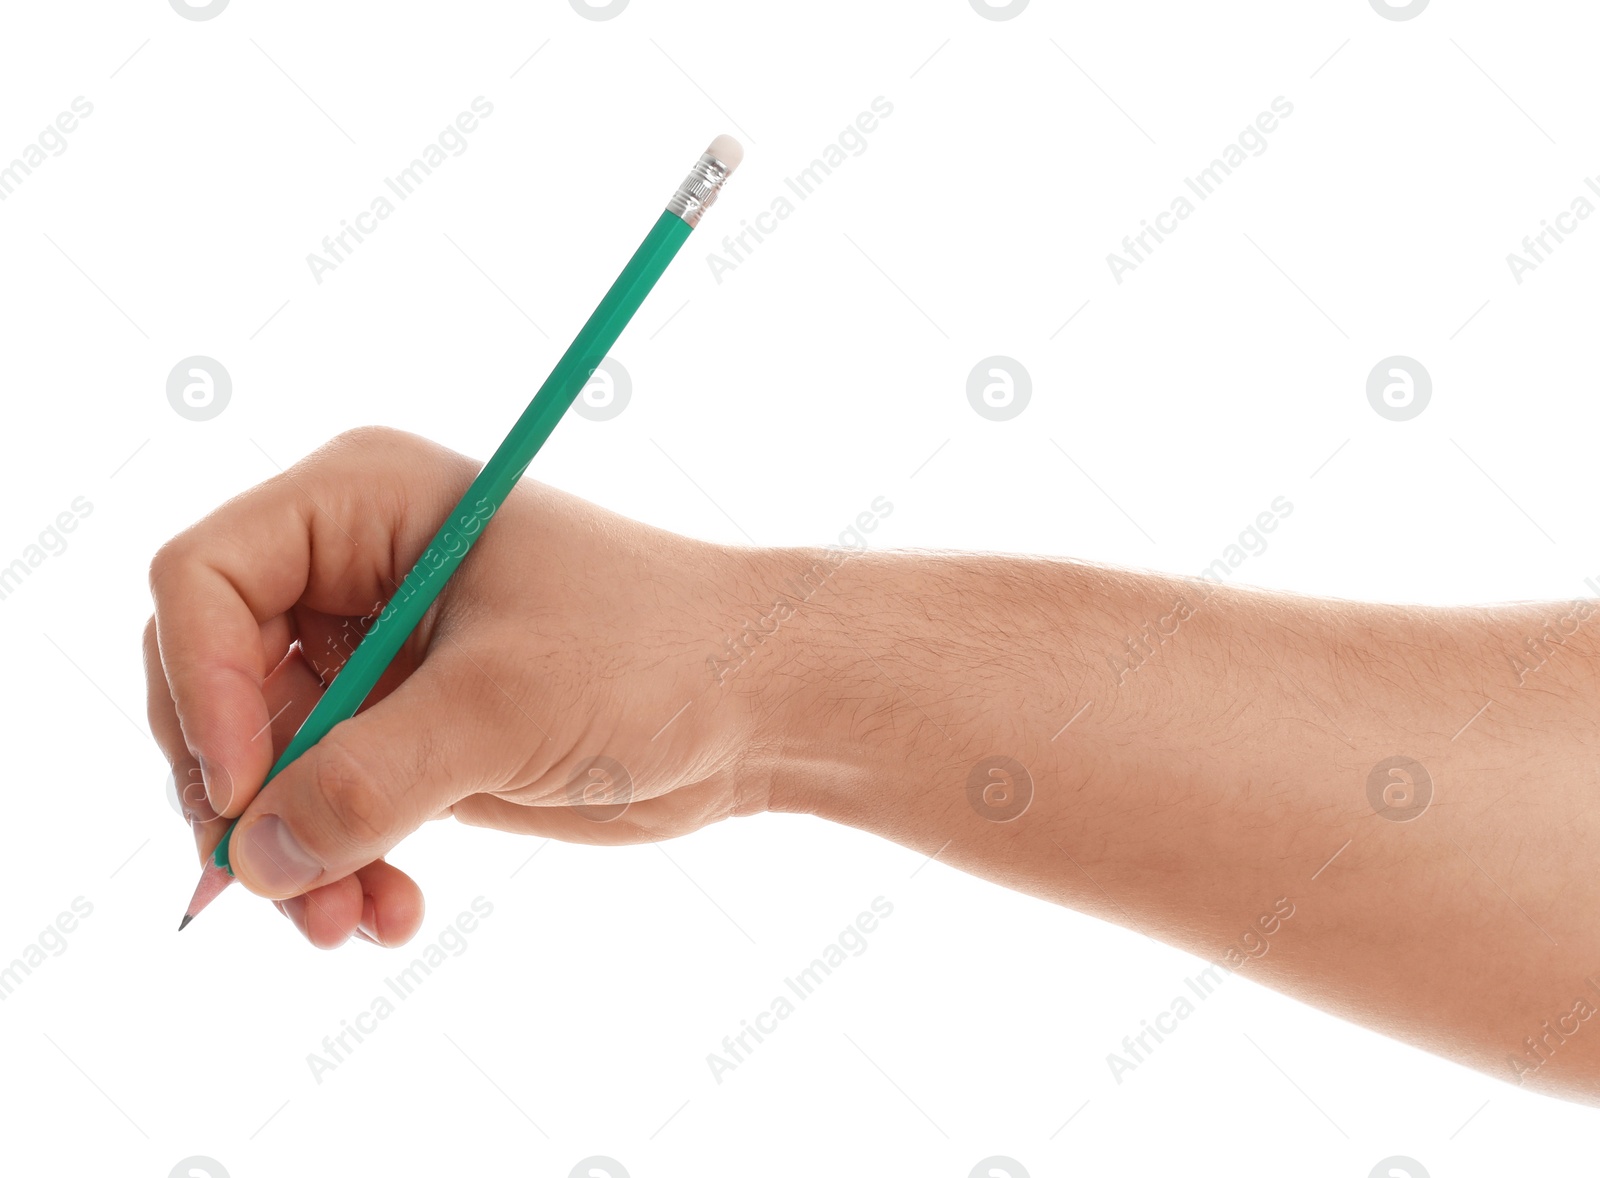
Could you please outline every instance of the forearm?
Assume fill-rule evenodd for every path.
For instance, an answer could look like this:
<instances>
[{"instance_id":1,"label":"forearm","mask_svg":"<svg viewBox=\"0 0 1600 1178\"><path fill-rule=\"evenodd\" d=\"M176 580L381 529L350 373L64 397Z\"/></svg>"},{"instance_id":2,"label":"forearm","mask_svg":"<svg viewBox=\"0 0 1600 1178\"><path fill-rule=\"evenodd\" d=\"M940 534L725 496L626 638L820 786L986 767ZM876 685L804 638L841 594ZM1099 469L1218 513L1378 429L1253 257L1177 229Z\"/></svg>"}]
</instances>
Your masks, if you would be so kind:
<instances>
[{"instance_id":1,"label":"forearm","mask_svg":"<svg viewBox=\"0 0 1600 1178\"><path fill-rule=\"evenodd\" d=\"M1600 1010L1600 943L1589 750L1600 746L1592 619L1541 655L1524 644L1569 608L1549 605L1447 611L1328 602L1041 560L977 556L862 554L845 561L752 663L766 724L762 755L775 809L804 811L873 831L976 874L1146 932L1332 1010L1505 1077L1599 1089L1600 1026L1556 1039L1541 1025L1587 1027L1569 1014L1581 997ZM1376 809L1368 780L1391 757L1420 763L1432 805L1408 818L1399 777L1380 770ZM815 554L776 551L761 558L772 573Z\"/></svg>"}]
</instances>

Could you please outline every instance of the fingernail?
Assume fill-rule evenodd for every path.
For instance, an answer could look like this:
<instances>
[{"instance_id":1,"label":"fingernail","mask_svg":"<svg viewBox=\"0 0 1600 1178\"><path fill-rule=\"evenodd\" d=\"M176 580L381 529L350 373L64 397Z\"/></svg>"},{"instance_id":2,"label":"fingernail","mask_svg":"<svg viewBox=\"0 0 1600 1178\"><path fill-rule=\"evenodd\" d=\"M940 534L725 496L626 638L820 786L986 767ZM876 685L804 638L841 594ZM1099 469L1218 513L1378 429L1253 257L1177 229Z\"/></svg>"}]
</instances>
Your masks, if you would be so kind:
<instances>
[{"instance_id":1,"label":"fingernail","mask_svg":"<svg viewBox=\"0 0 1600 1178\"><path fill-rule=\"evenodd\" d=\"M217 821L218 817L201 789L186 786L186 796L183 800L183 811L195 843L199 861L203 864L210 860L215 844L215 839L209 839L207 829L210 823Z\"/></svg>"},{"instance_id":2,"label":"fingernail","mask_svg":"<svg viewBox=\"0 0 1600 1178\"><path fill-rule=\"evenodd\" d=\"M191 827L216 820L218 814L204 793L184 798L184 804L186 815Z\"/></svg>"},{"instance_id":3,"label":"fingernail","mask_svg":"<svg viewBox=\"0 0 1600 1178\"><path fill-rule=\"evenodd\" d=\"M248 827L233 844L234 854L242 860L248 876L261 888L268 891L301 890L321 875L323 867L304 851L280 817L269 815Z\"/></svg>"},{"instance_id":4,"label":"fingernail","mask_svg":"<svg viewBox=\"0 0 1600 1178\"><path fill-rule=\"evenodd\" d=\"M382 945L377 930L376 907L371 895L364 895L363 900L363 914L356 931L358 935L376 945Z\"/></svg>"},{"instance_id":5,"label":"fingernail","mask_svg":"<svg viewBox=\"0 0 1600 1178\"><path fill-rule=\"evenodd\" d=\"M220 814L226 811L232 796L232 784L231 775L222 767L201 754L197 759L207 797L216 813Z\"/></svg>"}]
</instances>

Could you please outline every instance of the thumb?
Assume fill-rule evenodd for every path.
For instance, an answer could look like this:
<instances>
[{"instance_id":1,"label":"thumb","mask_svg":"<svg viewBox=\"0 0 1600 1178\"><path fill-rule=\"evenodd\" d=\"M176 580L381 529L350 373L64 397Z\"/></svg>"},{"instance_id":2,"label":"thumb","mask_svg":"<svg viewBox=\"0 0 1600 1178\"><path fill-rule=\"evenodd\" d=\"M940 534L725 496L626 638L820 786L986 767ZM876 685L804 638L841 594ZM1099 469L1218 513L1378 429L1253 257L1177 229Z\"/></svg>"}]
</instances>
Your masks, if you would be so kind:
<instances>
[{"instance_id":1,"label":"thumb","mask_svg":"<svg viewBox=\"0 0 1600 1178\"><path fill-rule=\"evenodd\" d=\"M341 724L274 778L254 799L236 826L230 845L230 862L236 877L252 891L272 899L286 898L344 877L374 861L441 810L472 793L501 784L506 774L495 751L504 743L483 738L481 717L493 714L486 696L495 690L483 671L466 659L435 650L393 693Z\"/></svg>"}]
</instances>

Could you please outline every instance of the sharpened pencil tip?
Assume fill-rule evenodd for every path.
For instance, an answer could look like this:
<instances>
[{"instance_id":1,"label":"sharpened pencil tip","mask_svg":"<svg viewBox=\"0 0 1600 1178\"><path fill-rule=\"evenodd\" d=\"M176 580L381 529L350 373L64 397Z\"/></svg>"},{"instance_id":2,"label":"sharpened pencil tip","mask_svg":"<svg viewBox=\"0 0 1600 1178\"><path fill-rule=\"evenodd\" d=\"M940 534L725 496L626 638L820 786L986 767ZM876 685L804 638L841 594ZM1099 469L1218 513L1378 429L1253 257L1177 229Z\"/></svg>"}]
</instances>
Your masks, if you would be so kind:
<instances>
[{"instance_id":1,"label":"sharpened pencil tip","mask_svg":"<svg viewBox=\"0 0 1600 1178\"><path fill-rule=\"evenodd\" d=\"M180 925L180 931L213 900L233 882L234 878L229 872L218 866L213 859L208 857L193 896L187 907L185 915Z\"/></svg>"}]
</instances>

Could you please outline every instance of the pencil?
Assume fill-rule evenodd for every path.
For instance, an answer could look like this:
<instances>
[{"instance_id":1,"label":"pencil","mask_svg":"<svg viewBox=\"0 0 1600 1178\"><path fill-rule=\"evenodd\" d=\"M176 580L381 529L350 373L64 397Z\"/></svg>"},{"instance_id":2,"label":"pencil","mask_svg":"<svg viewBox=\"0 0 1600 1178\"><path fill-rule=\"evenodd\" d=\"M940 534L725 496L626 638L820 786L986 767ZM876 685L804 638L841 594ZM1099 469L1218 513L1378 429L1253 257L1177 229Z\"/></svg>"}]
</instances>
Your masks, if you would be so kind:
<instances>
[{"instance_id":1,"label":"pencil","mask_svg":"<svg viewBox=\"0 0 1600 1178\"><path fill-rule=\"evenodd\" d=\"M342 721L354 715L517 483L566 410L574 401L742 159L743 147L725 134L714 140L675 192L664 211L518 419L327 688L265 778L262 788ZM228 853L237 818L233 819L208 862L180 924L180 931L234 880Z\"/></svg>"}]
</instances>

